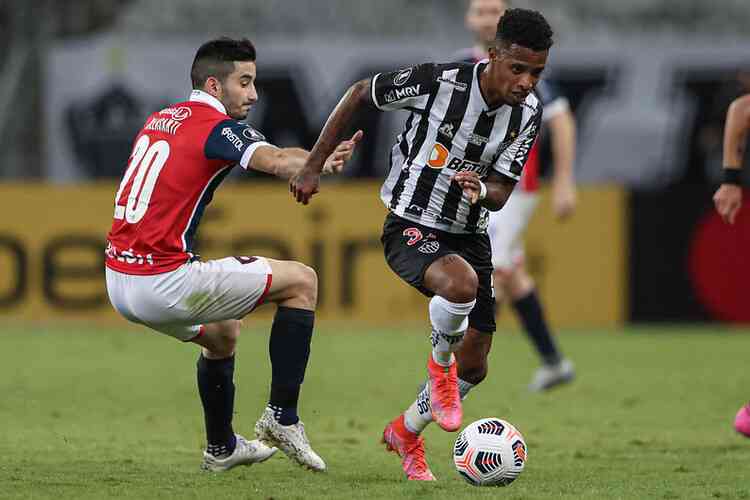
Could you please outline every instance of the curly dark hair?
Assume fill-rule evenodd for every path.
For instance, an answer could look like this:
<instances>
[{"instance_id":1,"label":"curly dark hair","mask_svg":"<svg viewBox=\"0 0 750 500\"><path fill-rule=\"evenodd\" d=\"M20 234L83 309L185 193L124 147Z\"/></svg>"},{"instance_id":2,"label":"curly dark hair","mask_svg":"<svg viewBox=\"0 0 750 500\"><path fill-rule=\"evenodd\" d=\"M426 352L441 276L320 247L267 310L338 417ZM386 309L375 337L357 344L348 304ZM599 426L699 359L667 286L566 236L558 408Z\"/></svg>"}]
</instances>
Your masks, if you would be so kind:
<instances>
[{"instance_id":1,"label":"curly dark hair","mask_svg":"<svg viewBox=\"0 0 750 500\"><path fill-rule=\"evenodd\" d=\"M521 8L512 8L506 10L504 14L500 19L497 26L496 43L507 45L515 44L538 52L548 50L553 44L552 36L553 32L549 24L540 12Z\"/></svg>"},{"instance_id":2,"label":"curly dark hair","mask_svg":"<svg viewBox=\"0 0 750 500\"><path fill-rule=\"evenodd\" d=\"M222 37L205 43L197 50L191 69L190 75L194 89L201 88L209 77L213 76L222 82L234 71L234 61L256 61L256 50L252 42L246 38L237 40L226 37Z\"/></svg>"}]
</instances>

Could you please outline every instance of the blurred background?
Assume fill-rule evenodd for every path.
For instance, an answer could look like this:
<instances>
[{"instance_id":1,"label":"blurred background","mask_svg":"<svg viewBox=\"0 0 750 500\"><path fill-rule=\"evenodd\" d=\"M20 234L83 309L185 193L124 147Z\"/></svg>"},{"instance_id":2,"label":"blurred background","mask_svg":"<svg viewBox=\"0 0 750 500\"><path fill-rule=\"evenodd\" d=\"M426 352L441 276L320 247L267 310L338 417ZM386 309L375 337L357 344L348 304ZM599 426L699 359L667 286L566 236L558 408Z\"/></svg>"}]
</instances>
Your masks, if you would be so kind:
<instances>
[{"instance_id":1,"label":"blurred background","mask_svg":"<svg viewBox=\"0 0 750 500\"><path fill-rule=\"evenodd\" d=\"M276 145L311 148L326 117L348 86L361 77L425 61L445 62L474 41L464 25L464 0L305 1L301 0L67 0L0 0L0 181L0 312L24 320L76 318L116 321L103 288L103 247L112 214L112 199L137 132L147 115L168 103L185 99L190 91L189 68L197 46L220 35L247 36L257 45L260 101L247 119ZM746 0L567 0L514 1L514 5L541 9L557 34L546 77L568 97L579 126L575 174L580 186L580 208L570 221L556 223L547 200L537 211L527 237L527 259L556 326L620 326L627 323L724 321L750 323L750 215L743 209L736 227L724 227L712 210L711 197L720 175L723 122L729 101L750 89L750 12ZM406 114L372 112L361 119L366 138L343 179L328 180L310 208L292 204L283 182L237 172L218 193L201 226L199 249L206 257L253 253L301 260L317 268L321 277L321 313L327 318L393 322L393 318L424 319L423 299L392 275L384 263L378 239L385 211L376 193L388 167L387 154ZM549 158L548 139L543 146L542 159Z\"/></svg>"}]
</instances>

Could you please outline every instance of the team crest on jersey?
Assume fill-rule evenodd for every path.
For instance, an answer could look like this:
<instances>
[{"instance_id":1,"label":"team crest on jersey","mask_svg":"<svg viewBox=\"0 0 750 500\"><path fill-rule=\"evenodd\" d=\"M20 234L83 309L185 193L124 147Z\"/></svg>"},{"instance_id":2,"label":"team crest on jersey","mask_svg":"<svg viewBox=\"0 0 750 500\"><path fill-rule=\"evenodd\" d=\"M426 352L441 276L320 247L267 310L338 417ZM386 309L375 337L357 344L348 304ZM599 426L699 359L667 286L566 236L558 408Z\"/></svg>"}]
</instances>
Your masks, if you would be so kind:
<instances>
[{"instance_id":1,"label":"team crest on jersey","mask_svg":"<svg viewBox=\"0 0 750 500\"><path fill-rule=\"evenodd\" d=\"M393 82L395 86L401 86L405 84L409 79L413 71L411 67L398 72L394 77Z\"/></svg>"},{"instance_id":2,"label":"team crest on jersey","mask_svg":"<svg viewBox=\"0 0 750 500\"><path fill-rule=\"evenodd\" d=\"M440 243L437 241L427 241L418 247L418 251L425 254L433 254L438 251L440 247Z\"/></svg>"}]
</instances>

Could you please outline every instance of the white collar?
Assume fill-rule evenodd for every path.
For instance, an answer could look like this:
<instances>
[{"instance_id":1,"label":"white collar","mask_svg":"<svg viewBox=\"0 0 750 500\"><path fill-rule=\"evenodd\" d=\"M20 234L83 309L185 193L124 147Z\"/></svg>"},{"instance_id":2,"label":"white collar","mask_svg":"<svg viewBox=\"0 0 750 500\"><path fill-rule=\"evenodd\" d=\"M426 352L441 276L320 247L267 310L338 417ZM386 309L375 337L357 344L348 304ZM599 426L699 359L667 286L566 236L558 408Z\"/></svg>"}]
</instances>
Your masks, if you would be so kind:
<instances>
[{"instance_id":1,"label":"white collar","mask_svg":"<svg viewBox=\"0 0 750 500\"><path fill-rule=\"evenodd\" d=\"M189 101L198 102L204 103L209 105L218 111L224 114L227 114L225 106L217 99L213 96L203 91L198 89L193 89L190 95Z\"/></svg>"}]
</instances>

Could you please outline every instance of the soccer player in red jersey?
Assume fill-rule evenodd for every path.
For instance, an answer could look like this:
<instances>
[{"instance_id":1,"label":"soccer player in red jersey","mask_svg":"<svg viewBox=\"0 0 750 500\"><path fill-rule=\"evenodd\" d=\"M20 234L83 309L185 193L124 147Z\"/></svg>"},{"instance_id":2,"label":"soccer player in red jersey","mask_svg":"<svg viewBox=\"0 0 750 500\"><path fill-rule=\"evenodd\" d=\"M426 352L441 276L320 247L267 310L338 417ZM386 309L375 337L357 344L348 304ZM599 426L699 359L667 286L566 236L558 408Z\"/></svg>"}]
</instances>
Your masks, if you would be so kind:
<instances>
[{"instance_id":1,"label":"soccer player in red jersey","mask_svg":"<svg viewBox=\"0 0 750 500\"><path fill-rule=\"evenodd\" d=\"M107 291L113 307L128 320L202 348L197 364L197 383L204 411L207 439L202 468L215 472L268 459L279 448L297 463L316 471L326 470L324 461L313 451L297 414L297 403L309 356L317 297L317 277L314 270L298 262L242 256L203 261L193 251L193 240L202 215L216 188L235 165L288 178L300 171L310 153L298 148L278 148L268 143L260 132L241 121L258 98L256 90L256 51L251 41L222 38L207 42L198 49L191 69L192 91L189 100L172 105L151 115L136 137L130 159L116 195L113 224L107 237L106 262ZM254 428L259 439L250 441L233 432L235 346L238 340L242 318L267 301L278 305L272 326L269 346L272 374L269 403ZM340 142L325 160L324 173L338 172L350 158L361 131L350 140Z\"/></svg>"},{"instance_id":2,"label":"soccer player in red jersey","mask_svg":"<svg viewBox=\"0 0 750 500\"><path fill-rule=\"evenodd\" d=\"M724 130L723 157L723 181L713 198L716 209L724 221L730 224L734 223L741 208L743 195L741 175L743 159L750 129L750 93L734 100L729 107ZM750 438L750 402L739 410L734 423L736 431Z\"/></svg>"}]
</instances>

